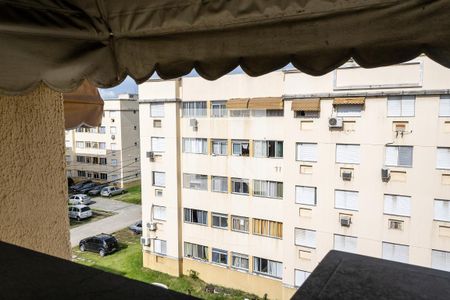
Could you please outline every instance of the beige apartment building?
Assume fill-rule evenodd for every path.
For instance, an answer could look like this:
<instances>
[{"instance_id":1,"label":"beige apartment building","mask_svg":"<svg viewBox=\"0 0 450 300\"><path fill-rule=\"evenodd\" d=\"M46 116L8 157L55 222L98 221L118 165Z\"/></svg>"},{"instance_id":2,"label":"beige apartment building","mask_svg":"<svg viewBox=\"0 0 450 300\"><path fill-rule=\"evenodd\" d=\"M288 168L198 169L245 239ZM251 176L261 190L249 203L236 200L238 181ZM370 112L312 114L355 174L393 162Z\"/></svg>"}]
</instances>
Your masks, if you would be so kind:
<instances>
[{"instance_id":1,"label":"beige apartment building","mask_svg":"<svg viewBox=\"0 0 450 300\"><path fill-rule=\"evenodd\" d=\"M137 99L137 95L131 95L126 94L119 95L119 99L109 100L104 100L104 111L101 126L95 128L81 127L67 131L65 136L66 150L67 176L81 180L84 179L90 179L101 182L110 182L122 187L124 183L135 181L140 179L139 124L139 105Z\"/></svg>"},{"instance_id":2,"label":"beige apartment building","mask_svg":"<svg viewBox=\"0 0 450 300\"><path fill-rule=\"evenodd\" d=\"M228 75L216 81L208 81L198 77L187 77L171 81L151 80L139 85L139 95L143 217L143 244L144 266L174 275L187 274L194 270L207 282L240 289L273 299L289 299L328 252L333 249L450 271L450 72L423 55L414 60L403 64L369 70L361 68L351 61L332 72L320 77L312 77L296 70L278 71L256 78L241 74Z\"/></svg>"}]
</instances>

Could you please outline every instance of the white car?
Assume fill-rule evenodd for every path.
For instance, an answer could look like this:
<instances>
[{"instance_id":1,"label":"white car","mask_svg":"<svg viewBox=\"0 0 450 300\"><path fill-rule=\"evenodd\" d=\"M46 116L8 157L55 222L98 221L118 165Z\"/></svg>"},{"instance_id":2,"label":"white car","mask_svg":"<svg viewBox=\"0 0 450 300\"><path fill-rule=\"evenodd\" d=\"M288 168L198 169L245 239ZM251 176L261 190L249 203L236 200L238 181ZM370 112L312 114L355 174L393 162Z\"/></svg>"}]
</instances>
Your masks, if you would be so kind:
<instances>
[{"instance_id":1,"label":"white car","mask_svg":"<svg viewBox=\"0 0 450 300\"><path fill-rule=\"evenodd\" d=\"M69 206L68 211L69 218L76 219L79 221L83 219L84 219L88 218L92 216L92 211L88 206L84 205L76 205L74 206Z\"/></svg>"},{"instance_id":2,"label":"white car","mask_svg":"<svg viewBox=\"0 0 450 300\"><path fill-rule=\"evenodd\" d=\"M126 192L124 189L115 187L116 186L106 186L108 187L104 187L101 191L101 196L106 197L111 197L116 195L123 194Z\"/></svg>"},{"instance_id":3,"label":"white car","mask_svg":"<svg viewBox=\"0 0 450 300\"><path fill-rule=\"evenodd\" d=\"M77 205L82 204L86 205L91 203L91 198L85 194L77 194L69 197L69 204L72 205Z\"/></svg>"}]
</instances>

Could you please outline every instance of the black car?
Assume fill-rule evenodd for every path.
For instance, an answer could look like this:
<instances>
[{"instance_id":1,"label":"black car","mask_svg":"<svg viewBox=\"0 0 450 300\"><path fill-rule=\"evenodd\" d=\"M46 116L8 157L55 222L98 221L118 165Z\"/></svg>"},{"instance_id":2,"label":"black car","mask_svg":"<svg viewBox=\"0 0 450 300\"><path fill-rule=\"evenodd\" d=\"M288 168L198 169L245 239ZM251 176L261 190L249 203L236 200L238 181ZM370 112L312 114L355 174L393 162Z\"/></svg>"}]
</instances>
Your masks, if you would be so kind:
<instances>
[{"instance_id":1,"label":"black car","mask_svg":"<svg viewBox=\"0 0 450 300\"><path fill-rule=\"evenodd\" d=\"M91 190L95 188L96 188L97 184L92 182L90 183L88 183L84 185L79 189L76 191L79 193L85 194Z\"/></svg>"},{"instance_id":2,"label":"black car","mask_svg":"<svg viewBox=\"0 0 450 300\"><path fill-rule=\"evenodd\" d=\"M103 185L99 185L95 187L88 192L88 195L92 196L96 196L100 194L101 190L105 187L109 185L107 184L101 184Z\"/></svg>"},{"instance_id":3,"label":"black car","mask_svg":"<svg viewBox=\"0 0 450 300\"><path fill-rule=\"evenodd\" d=\"M107 234L103 233L98 235L91 237L86 238L80 241L79 246L80 251L84 252L85 251L89 251L99 253L102 257L119 249L117 240L114 236Z\"/></svg>"},{"instance_id":4,"label":"black car","mask_svg":"<svg viewBox=\"0 0 450 300\"><path fill-rule=\"evenodd\" d=\"M76 184L71 186L70 189L72 191L79 191L77 190L83 187L83 186L87 184L92 183L92 181L90 180L84 180L86 181L82 181Z\"/></svg>"}]
</instances>

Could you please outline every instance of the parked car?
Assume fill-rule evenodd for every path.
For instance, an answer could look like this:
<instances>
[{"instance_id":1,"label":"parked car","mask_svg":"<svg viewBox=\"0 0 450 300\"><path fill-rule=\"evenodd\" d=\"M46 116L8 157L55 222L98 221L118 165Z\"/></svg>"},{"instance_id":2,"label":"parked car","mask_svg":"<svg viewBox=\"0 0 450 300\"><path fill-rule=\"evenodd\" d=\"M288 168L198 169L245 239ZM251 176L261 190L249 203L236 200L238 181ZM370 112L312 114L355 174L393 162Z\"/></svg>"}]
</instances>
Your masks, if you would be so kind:
<instances>
[{"instance_id":1,"label":"parked car","mask_svg":"<svg viewBox=\"0 0 450 300\"><path fill-rule=\"evenodd\" d=\"M77 191L85 185L93 182L90 180L84 180L86 181L82 181L76 184L71 186L70 189L70 191L74 191L75 193Z\"/></svg>"},{"instance_id":2,"label":"parked car","mask_svg":"<svg viewBox=\"0 0 450 300\"><path fill-rule=\"evenodd\" d=\"M69 218L76 219L79 221L83 219L84 219L88 218L92 216L92 211L88 206L84 205L77 205L73 206L69 206L68 212L69 216Z\"/></svg>"},{"instance_id":3,"label":"parked car","mask_svg":"<svg viewBox=\"0 0 450 300\"><path fill-rule=\"evenodd\" d=\"M86 205L90 203L91 203L91 198L85 194L76 194L69 197L69 204L74 205L82 204Z\"/></svg>"},{"instance_id":4,"label":"parked car","mask_svg":"<svg viewBox=\"0 0 450 300\"><path fill-rule=\"evenodd\" d=\"M79 242L79 247L80 251L89 251L98 253L102 257L119 249L117 240L114 236L107 234L102 233L98 235L90 237L84 239Z\"/></svg>"},{"instance_id":5,"label":"parked car","mask_svg":"<svg viewBox=\"0 0 450 300\"><path fill-rule=\"evenodd\" d=\"M140 221L130 226L129 227L130 230L135 234L142 234L142 221Z\"/></svg>"},{"instance_id":6,"label":"parked car","mask_svg":"<svg viewBox=\"0 0 450 300\"><path fill-rule=\"evenodd\" d=\"M102 188L109 186L106 184L101 184L103 185L98 185L92 189L88 192L88 195L92 196L96 196L100 194L102 189L104 189Z\"/></svg>"},{"instance_id":7,"label":"parked car","mask_svg":"<svg viewBox=\"0 0 450 300\"><path fill-rule=\"evenodd\" d=\"M79 189L78 188L78 192L84 194L88 193L91 189L94 189L97 185L97 183L91 182L93 183L89 183L84 185Z\"/></svg>"},{"instance_id":8,"label":"parked car","mask_svg":"<svg viewBox=\"0 0 450 300\"><path fill-rule=\"evenodd\" d=\"M122 194L126 192L124 189L115 187L116 186L106 186L108 187L104 187L101 192L101 196L107 197L111 197L117 195Z\"/></svg>"}]
</instances>

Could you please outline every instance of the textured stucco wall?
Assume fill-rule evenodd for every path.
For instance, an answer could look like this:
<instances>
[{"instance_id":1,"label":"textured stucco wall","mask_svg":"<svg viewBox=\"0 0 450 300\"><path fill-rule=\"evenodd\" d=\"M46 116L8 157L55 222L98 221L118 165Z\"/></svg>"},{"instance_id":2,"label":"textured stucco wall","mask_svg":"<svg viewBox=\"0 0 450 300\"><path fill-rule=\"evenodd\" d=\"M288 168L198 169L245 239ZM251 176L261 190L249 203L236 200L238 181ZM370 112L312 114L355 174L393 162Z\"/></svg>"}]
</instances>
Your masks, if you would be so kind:
<instances>
[{"instance_id":1,"label":"textured stucco wall","mask_svg":"<svg viewBox=\"0 0 450 300\"><path fill-rule=\"evenodd\" d=\"M67 186L65 173L64 146L64 125L63 104L59 93L53 91L42 85L32 92L24 96L10 97L0 95L0 240L52 255L64 258L70 259L69 228L67 213Z\"/></svg>"}]
</instances>

